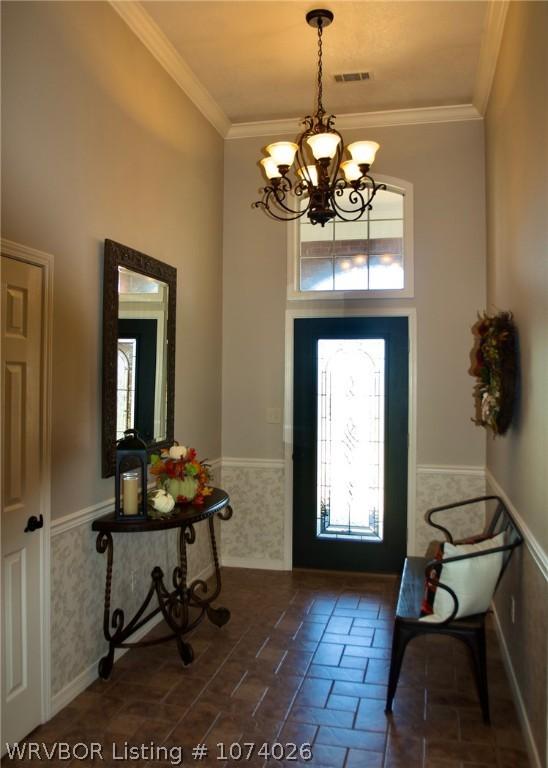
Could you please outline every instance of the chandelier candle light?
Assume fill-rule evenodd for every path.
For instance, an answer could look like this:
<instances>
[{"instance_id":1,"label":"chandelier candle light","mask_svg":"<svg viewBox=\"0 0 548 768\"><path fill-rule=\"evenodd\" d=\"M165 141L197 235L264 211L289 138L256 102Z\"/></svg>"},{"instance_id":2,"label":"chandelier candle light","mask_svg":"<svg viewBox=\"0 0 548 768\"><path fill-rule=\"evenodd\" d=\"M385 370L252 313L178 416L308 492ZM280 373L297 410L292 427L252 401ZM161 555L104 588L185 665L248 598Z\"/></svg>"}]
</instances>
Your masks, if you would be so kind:
<instances>
[{"instance_id":1,"label":"chandelier candle light","mask_svg":"<svg viewBox=\"0 0 548 768\"><path fill-rule=\"evenodd\" d=\"M314 115L305 117L302 122L306 127L295 143L284 141L272 143L265 148L269 155L260 161L266 176L270 183L262 189L262 199L253 203L253 207L263 209L267 214L280 221L289 221L307 215L311 222L323 226L336 216L345 221L356 221L368 210L377 191L387 188L384 184L377 184L368 173L380 144L372 141L356 141L345 147L341 134L333 127L335 115L326 115L322 100L323 89L322 80L322 41L323 29L332 23L334 16L330 10L318 9L307 12L306 19L309 25L317 29L318 41L317 107ZM295 161L296 173L293 182L288 174ZM352 158L343 160L346 148Z\"/></svg>"}]
</instances>

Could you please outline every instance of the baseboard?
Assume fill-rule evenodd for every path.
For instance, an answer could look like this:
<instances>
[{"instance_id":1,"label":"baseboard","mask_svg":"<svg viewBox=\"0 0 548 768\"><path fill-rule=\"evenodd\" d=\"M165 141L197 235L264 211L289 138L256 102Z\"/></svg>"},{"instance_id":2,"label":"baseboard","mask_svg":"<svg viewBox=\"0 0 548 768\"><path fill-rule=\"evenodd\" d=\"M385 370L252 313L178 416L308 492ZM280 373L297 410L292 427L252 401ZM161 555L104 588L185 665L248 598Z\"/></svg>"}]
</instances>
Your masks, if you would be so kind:
<instances>
[{"instance_id":1,"label":"baseboard","mask_svg":"<svg viewBox=\"0 0 548 768\"><path fill-rule=\"evenodd\" d=\"M503 632L495 605L492 605L496 633L502 653L503 661L510 684L514 699L531 764L535 768L542 768L542 764L540 756L535 743L532 731L525 706Z\"/></svg>"},{"instance_id":2,"label":"baseboard","mask_svg":"<svg viewBox=\"0 0 548 768\"><path fill-rule=\"evenodd\" d=\"M72 681L56 694L52 698L50 710L50 716L51 718L67 705L97 679L98 675L98 668L99 658L83 671ZM158 624L162 619L161 612L148 621L145 625L132 636L131 640L136 642L140 640ZM125 648L115 650L115 662L131 649Z\"/></svg>"},{"instance_id":3,"label":"baseboard","mask_svg":"<svg viewBox=\"0 0 548 768\"><path fill-rule=\"evenodd\" d=\"M99 659L98 658L60 691L52 696L49 712L49 717L52 718L97 679ZM134 634L131 638L131 642L137 642L147 635L156 625L162 621L162 614L160 613L153 617ZM212 576L214 572L214 565L210 564L197 574L196 578L206 580ZM115 650L115 663L130 649L128 648L123 648Z\"/></svg>"},{"instance_id":4,"label":"baseboard","mask_svg":"<svg viewBox=\"0 0 548 768\"><path fill-rule=\"evenodd\" d=\"M238 557L227 556L223 555L222 558L222 565L225 567L242 568L253 569L272 570L279 571L288 570L283 560L279 559L273 559Z\"/></svg>"}]
</instances>

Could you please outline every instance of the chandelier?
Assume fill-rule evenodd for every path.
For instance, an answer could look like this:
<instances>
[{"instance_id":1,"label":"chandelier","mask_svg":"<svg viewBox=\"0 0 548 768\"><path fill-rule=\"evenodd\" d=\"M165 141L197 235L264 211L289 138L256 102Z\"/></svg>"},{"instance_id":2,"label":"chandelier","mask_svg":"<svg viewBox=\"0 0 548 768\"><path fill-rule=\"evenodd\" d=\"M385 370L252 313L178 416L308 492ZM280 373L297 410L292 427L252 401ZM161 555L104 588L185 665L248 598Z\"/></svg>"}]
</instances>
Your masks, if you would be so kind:
<instances>
[{"instance_id":1,"label":"chandelier","mask_svg":"<svg viewBox=\"0 0 548 768\"><path fill-rule=\"evenodd\" d=\"M269 184L262 189L262 199L253 203L253 207L262 209L270 216L281 221L290 221L307 215L312 224L320 224L323 228L334 216L347 221L358 220L370 206L378 190L387 189L385 184L377 184L368 173L380 144L372 141L356 141L345 147L342 136L334 127L335 116L326 114L323 104L322 36L324 28L330 25L334 17L331 11L323 9L315 9L306 14L306 22L317 29L318 43L317 106L314 116L306 116L302 121L305 127L296 142L281 141L270 144L265 148L269 155L260 161ZM295 178L291 180L289 173L294 161L296 165ZM347 148L351 159L343 159Z\"/></svg>"}]
</instances>

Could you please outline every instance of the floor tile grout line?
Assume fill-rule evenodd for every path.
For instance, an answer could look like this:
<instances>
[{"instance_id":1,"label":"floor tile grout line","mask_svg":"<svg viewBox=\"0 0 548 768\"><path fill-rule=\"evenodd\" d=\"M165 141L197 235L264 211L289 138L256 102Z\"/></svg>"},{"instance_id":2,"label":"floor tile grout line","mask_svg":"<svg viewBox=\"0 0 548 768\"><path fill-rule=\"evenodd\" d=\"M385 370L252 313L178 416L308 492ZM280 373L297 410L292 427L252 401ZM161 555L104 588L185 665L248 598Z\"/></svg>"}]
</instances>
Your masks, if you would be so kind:
<instances>
[{"instance_id":1,"label":"floor tile grout line","mask_svg":"<svg viewBox=\"0 0 548 768\"><path fill-rule=\"evenodd\" d=\"M266 609L265 622L248 610L246 600L239 597L239 585L235 585L235 606L242 615L228 638L217 640L217 633L206 632L204 639L199 641L199 648L203 644L200 654L212 655L211 664L206 657L203 670L196 671L198 681L204 674L207 678L198 692L182 687L180 697L174 696L180 702L175 709L176 723L172 725L165 721L159 723L154 732L162 730L162 739L179 727L184 739L186 731L193 738L194 723L206 730L207 738L211 740L216 730L221 741L226 733L230 742L232 729L248 729L250 722L247 714L257 698L261 696L251 717L256 716L253 734L263 732L272 740L275 728L278 734L290 722L298 727L298 721L289 721L288 716L295 704L296 697L303 694L303 687L311 680L324 680L317 688L324 702L322 709L326 711L330 697L334 695L335 683L339 677L337 667L343 672L347 669L331 663L327 664L325 677L317 677L311 668L315 654L320 644L335 643L342 647L344 656L350 648L346 642L338 642L328 635L328 623L336 616L345 592L344 586L340 585L334 589L331 582L303 591L300 604L294 611L287 610L285 615L295 621L293 633L280 632L279 617L283 601L288 600L291 593L295 599L295 592L290 592L273 601ZM365 697L357 696L357 709L353 710L353 715L340 721L336 717L331 725L327 716L324 724L329 730L343 728L357 732L358 715L360 703L367 702L367 706L364 710L363 730L375 726L369 719L369 712L377 718L376 723L382 728L377 733L373 749L384 768L393 768L395 763L413 768L426 768L431 760L435 760L442 745L442 729L445 718L451 716L451 733L445 734L456 749L440 756L456 768L466 768L463 757L480 759L484 751L486 755L485 762L494 768L503 768L504 754L504 744L514 748L513 738L511 734L500 744L496 738L484 744L485 732L473 728L476 717L476 706L472 717L469 686L464 673L463 659L459 649L448 648L451 662L450 679L459 697L454 703L442 691L446 687L438 673L437 662L433 662L431 674L427 675L427 661L432 658L430 645L424 644L415 656L407 684L409 699L404 696L397 714L397 728L391 717L382 718L380 712L380 700L376 701L379 690L371 691L365 688L372 687L376 689L384 682L381 675L383 662L374 656L367 657L362 670L349 668L352 677L364 685ZM177 686L177 680L186 678L192 689L197 680L175 672L180 671L180 663L175 670L176 655L171 653L168 657L159 659L158 667L147 665L149 681L139 678L140 685L152 684L157 668L159 672L156 694L162 697L153 701L166 706L166 702ZM361 752L352 753L353 749L362 750L362 744L340 733L336 739L322 739L319 761L349 768ZM104 696L105 713L117 717L126 710L128 701L120 702L114 691L104 687L101 692L94 688L89 698L83 700L71 716L90 723L97 711L96 701L97 695ZM263 677L261 659L258 667L253 657L254 651L264 638L265 632L280 654L292 647L295 661L290 664L288 658L279 662L275 671L272 664L268 664L268 678ZM377 613L383 619L372 629L368 647L377 647L373 644L387 628L391 614L390 608L395 596L391 594L378 593L377 598L381 607ZM247 666L250 676L256 668L263 686L252 686L249 692L245 691L245 711L240 712L238 706L232 707L232 696L245 682L247 676L244 671ZM265 708L264 717L257 711L269 690L268 681L273 679L273 675L280 678L280 685L275 690L286 693L272 700L273 707ZM293 641L298 636L301 625L295 630L296 624L301 616L305 616L305 626L312 628L318 640L302 642L302 648L293 648ZM188 716L188 712L203 695L202 708L195 718L188 720L190 729L180 725ZM319 738L322 722L308 727L316 729L305 733L305 739L315 742ZM211 689L211 685L221 692L222 700L217 703L203 692ZM315 602L308 596L315 594L320 613L309 617L310 607ZM96 726L101 731L107 728L104 738L107 745L110 732L102 717ZM123 728L134 728L130 717L115 740L121 740L125 732ZM358 621L357 612L348 624L350 634ZM71 715L68 711L65 719L59 722L59 729L66 730L67 720ZM362 757L359 768L368 768L368 760ZM143 698L139 689L133 693L128 690L128 695ZM123 685L119 684L117 688L119 696L124 697ZM329 757L331 747L337 750L332 762ZM349 708L346 712L352 711L349 703L342 700L338 703ZM189 706L185 706L187 694L194 700ZM507 705L508 696L501 694L501 703ZM422 670L420 685L413 681ZM313 694L316 685L312 684L307 695ZM175 675L176 681L171 686L170 673ZM417 726L419 721L425 726L422 733ZM240 678L237 684L230 685L236 676ZM461 750L465 743L468 749L465 755ZM276 653L268 653L276 663ZM367 594L372 597L368 586L364 585ZM266 598L267 590L262 590L261 597ZM165 716L159 711L151 717ZM272 627L275 620L278 625L277 631ZM506 717L506 706L500 711ZM364 594L362 607L367 607ZM126 682L131 683L131 669L128 678ZM162 691L163 685L168 685L168 689ZM314 623L307 621L311 618L316 619ZM152 768L152 764L147 762L147 768ZM221 686L215 685L214 681L219 681ZM232 686L232 694L226 694ZM76 765L73 759L68 765ZM419 719L416 723L414 712ZM322 744L331 740L332 744ZM373 682L368 681L368 674ZM313 697L309 703L314 704ZM132 733L130 741L136 734ZM349 657L346 662L352 663ZM431 680L432 686L426 683ZM287 685L291 681L289 691Z\"/></svg>"},{"instance_id":2,"label":"floor tile grout line","mask_svg":"<svg viewBox=\"0 0 548 768\"><path fill-rule=\"evenodd\" d=\"M234 697L234 695L241 686L248 675L248 670L245 670L240 679L236 685L233 689L230 695L230 699Z\"/></svg>"},{"instance_id":3,"label":"floor tile grout line","mask_svg":"<svg viewBox=\"0 0 548 768\"><path fill-rule=\"evenodd\" d=\"M165 737L164 742L169 739L176 728L187 715L189 711L200 697L218 675L221 670L236 650L237 648L250 631L251 627L248 627L246 631L240 637L230 652L222 663L218 668L212 678L206 682L197 695L187 707L184 713L174 725L173 727Z\"/></svg>"},{"instance_id":4,"label":"floor tile grout line","mask_svg":"<svg viewBox=\"0 0 548 768\"><path fill-rule=\"evenodd\" d=\"M287 610L283 610L273 627L274 629L278 628L278 626L285 616L287 612Z\"/></svg>"}]
</instances>

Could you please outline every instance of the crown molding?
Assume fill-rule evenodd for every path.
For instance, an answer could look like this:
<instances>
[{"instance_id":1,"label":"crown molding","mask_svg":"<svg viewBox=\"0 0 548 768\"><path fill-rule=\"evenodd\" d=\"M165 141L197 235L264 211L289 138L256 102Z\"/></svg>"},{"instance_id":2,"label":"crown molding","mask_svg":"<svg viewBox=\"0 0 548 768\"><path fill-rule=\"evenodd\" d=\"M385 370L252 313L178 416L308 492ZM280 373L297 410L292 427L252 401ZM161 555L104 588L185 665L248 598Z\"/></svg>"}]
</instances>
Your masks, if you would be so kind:
<instances>
[{"instance_id":1,"label":"crown molding","mask_svg":"<svg viewBox=\"0 0 548 768\"><path fill-rule=\"evenodd\" d=\"M437 107L428 107L413 109L391 110L361 113L341 114L337 116L337 129L343 130L434 123L439 123L474 120L481 120L482 116L473 104L463 104ZM301 118L231 124L226 139L236 139L298 133L300 129Z\"/></svg>"},{"instance_id":2,"label":"crown molding","mask_svg":"<svg viewBox=\"0 0 548 768\"><path fill-rule=\"evenodd\" d=\"M174 47L155 22L144 9L139 2L130 2L122 0L110 0L110 4L166 71L223 138L226 136L231 124L225 113L202 84L188 65Z\"/></svg>"},{"instance_id":3,"label":"crown molding","mask_svg":"<svg viewBox=\"0 0 548 768\"><path fill-rule=\"evenodd\" d=\"M166 71L223 138L235 139L299 133L302 118L290 118L278 120L240 123L231 124L230 120L159 27L137 0L130 2L126 0L109 0L110 4ZM392 126L462 121L482 119L483 114L473 103L447 106L344 114L337 116L337 128L345 130ZM510 0L491 0L484 43L489 30L495 30L500 24L498 6L508 6ZM493 56L493 46L489 45L489 62ZM500 46L501 28L495 54ZM489 89L494 71L493 65L489 83ZM489 40L494 33L489 32Z\"/></svg>"},{"instance_id":4,"label":"crown molding","mask_svg":"<svg viewBox=\"0 0 548 768\"><path fill-rule=\"evenodd\" d=\"M473 103L481 115L485 114L487 108L494 77L508 11L510 4L510 0L490 0L486 12L485 26L480 51L475 88L474 90Z\"/></svg>"}]
</instances>

